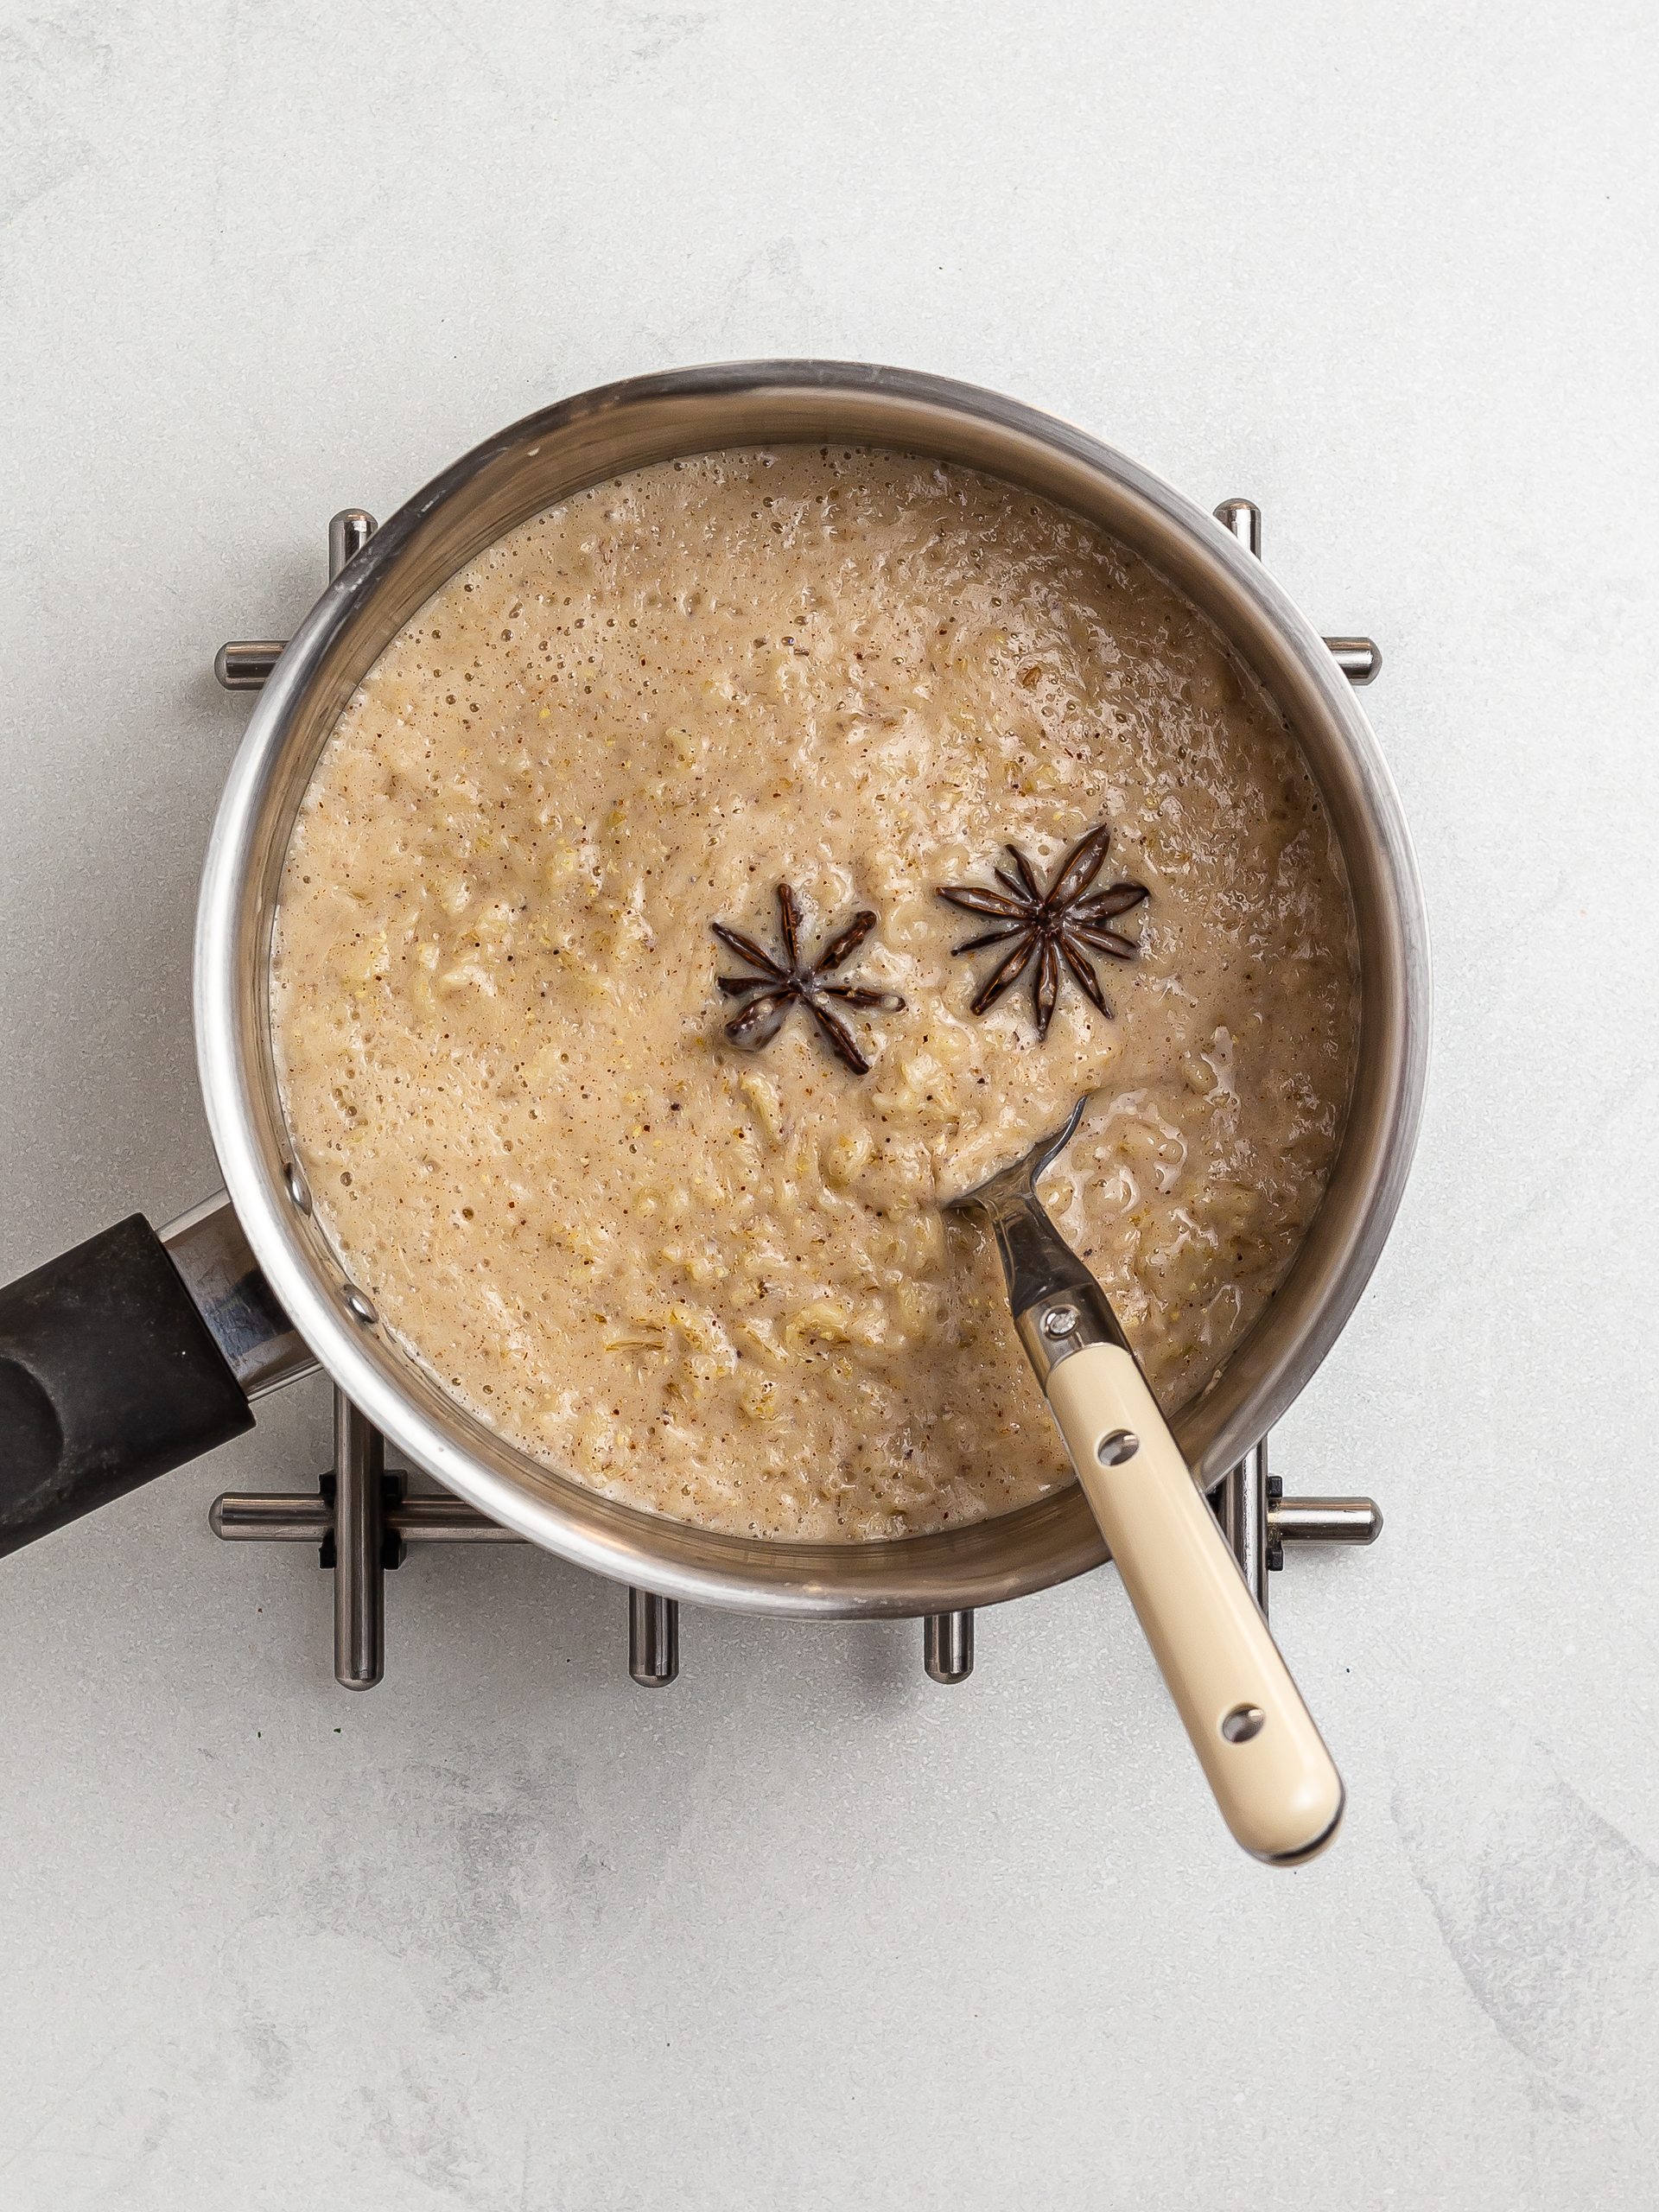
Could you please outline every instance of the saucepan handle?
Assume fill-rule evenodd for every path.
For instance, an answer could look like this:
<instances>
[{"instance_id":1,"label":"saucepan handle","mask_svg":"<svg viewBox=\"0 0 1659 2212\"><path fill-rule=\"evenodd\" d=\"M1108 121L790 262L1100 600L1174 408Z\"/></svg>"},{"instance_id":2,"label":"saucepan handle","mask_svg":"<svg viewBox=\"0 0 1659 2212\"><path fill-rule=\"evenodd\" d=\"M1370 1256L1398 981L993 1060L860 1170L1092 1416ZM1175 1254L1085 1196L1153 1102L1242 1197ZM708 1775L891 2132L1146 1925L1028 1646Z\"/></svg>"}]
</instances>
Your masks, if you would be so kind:
<instances>
[{"instance_id":1,"label":"saucepan handle","mask_svg":"<svg viewBox=\"0 0 1659 2212\"><path fill-rule=\"evenodd\" d=\"M161 1238L141 1215L134 1215L0 1289L0 1554L11 1552L244 1432L253 1424L248 1395Z\"/></svg>"},{"instance_id":2,"label":"saucepan handle","mask_svg":"<svg viewBox=\"0 0 1659 2212\"><path fill-rule=\"evenodd\" d=\"M1340 1777L1229 1548L1132 1354L1116 1344L1092 1344L1054 1365L1046 1384L1048 1399L1078 1475L1224 1819L1241 1846L1270 1865L1294 1865L1314 1856L1335 1835L1344 1802Z\"/></svg>"}]
</instances>

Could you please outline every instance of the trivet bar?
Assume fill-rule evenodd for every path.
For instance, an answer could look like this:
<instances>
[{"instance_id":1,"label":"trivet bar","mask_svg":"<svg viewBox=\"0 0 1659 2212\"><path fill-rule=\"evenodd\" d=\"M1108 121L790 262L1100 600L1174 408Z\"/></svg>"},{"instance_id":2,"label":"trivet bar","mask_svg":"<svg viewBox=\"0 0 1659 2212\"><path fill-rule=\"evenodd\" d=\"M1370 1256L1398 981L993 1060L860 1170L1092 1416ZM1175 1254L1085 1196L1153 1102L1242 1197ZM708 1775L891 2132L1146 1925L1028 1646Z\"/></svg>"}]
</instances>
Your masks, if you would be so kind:
<instances>
[{"instance_id":1,"label":"trivet bar","mask_svg":"<svg viewBox=\"0 0 1659 2212\"><path fill-rule=\"evenodd\" d=\"M221 646L214 660L213 673L222 687L232 691L263 690L286 645L287 640L232 641Z\"/></svg>"},{"instance_id":2,"label":"trivet bar","mask_svg":"<svg viewBox=\"0 0 1659 2212\"><path fill-rule=\"evenodd\" d=\"M1267 1441L1264 1438L1224 1479L1212 1494L1211 1503L1253 1597L1266 1616L1268 1607L1266 1573L1268 1567Z\"/></svg>"},{"instance_id":3,"label":"trivet bar","mask_svg":"<svg viewBox=\"0 0 1659 2212\"><path fill-rule=\"evenodd\" d=\"M384 1578L385 1534L384 1510L385 1439L337 1388L334 1393L334 1633L336 1678L344 1688L361 1691L376 1686L383 1677L385 1656Z\"/></svg>"},{"instance_id":4,"label":"trivet bar","mask_svg":"<svg viewBox=\"0 0 1659 2212\"><path fill-rule=\"evenodd\" d=\"M336 579L351 558L366 543L377 527L376 519L365 510L347 507L332 517L328 526L328 571L330 582Z\"/></svg>"},{"instance_id":5,"label":"trivet bar","mask_svg":"<svg viewBox=\"0 0 1659 2212\"><path fill-rule=\"evenodd\" d=\"M1285 1498L1273 1494L1277 1489L1277 1478L1272 1478L1267 1517L1269 1535L1269 1567L1274 1565L1270 1552L1287 1542L1370 1544L1381 1534L1383 1516L1373 1500L1367 1498Z\"/></svg>"},{"instance_id":6,"label":"trivet bar","mask_svg":"<svg viewBox=\"0 0 1659 2212\"><path fill-rule=\"evenodd\" d=\"M1268 1609L1267 1574L1282 1568L1285 1541L1371 1542L1381 1531L1382 1516L1370 1499L1283 1499L1281 1481L1268 1475L1265 1438L1224 1479L1212 1496L1212 1504L1249 1588L1265 1618ZM1358 687L1374 681L1382 665L1382 652L1374 640L1361 637L1327 637L1324 640L1350 682ZM1251 500L1232 497L1214 508L1215 518L1257 560L1262 553L1262 510Z\"/></svg>"},{"instance_id":7,"label":"trivet bar","mask_svg":"<svg viewBox=\"0 0 1659 2212\"><path fill-rule=\"evenodd\" d=\"M384 1572L400 1564L408 1543L520 1543L526 1540L449 1494L404 1496L402 1477L384 1471L384 1446L369 1423L336 1393L336 1465L350 1469L346 1515L353 1523L343 1579L338 1567L339 1475L330 1472L313 1494L222 1494L209 1509L209 1526L222 1541L302 1543L317 1547L321 1565L336 1570L336 1670L346 1688L372 1688L384 1675ZM1267 1573L1281 1568L1286 1543L1370 1544L1382 1532L1382 1515L1374 1502L1363 1497L1283 1497L1281 1479L1268 1474L1265 1441L1236 1466L1215 1492L1211 1502L1256 1601L1267 1611ZM643 1687L666 1687L678 1673L678 1608L673 1600L630 1589L630 1675ZM969 1679L975 1660L975 1613L965 1609L925 1617L923 1663L930 1680L950 1687Z\"/></svg>"},{"instance_id":8,"label":"trivet bar","mask_svg":"<svg viewBox=\"0 0 1659 2212\"><path fill-rule=\"evenodd\" d=\"M214 674L220 685L229 690L258 690L269 681L287 640L231 641L221 646L214 662ZM374 518L361 509L345 509L332 518L329 525L329 579L334 582L350 558L365 544L377 526ZM1374 682L1382 666L1382 652L1374 640L1362 637L1327 637L1325 640L1348 680L1358 688ZM1254 503L1241 498L1224 501L1214 511L1216 518L1257 558L1262 553L1262 510Z\"/></svg>"},{"instance_id":9,"label":"trivet bar","mask_svg":"<svg viewBox=\"0 0 1659 2212\"><path fill-rule=\"evenodd\" d=\"M679 1669L677 1601L635 1587L629 1588L629 1672L634 1682L643 1688L663 1688L676 1680Z\"/></svg>"},{"instance_id":10,"label":"trivet bar","mask_svg":"<svg viewBox=\"0 0 1659 2212\"><path fill-rule=\"evenodd\" d=\"M214 1533L226 1541L292 1541L323 1547L334 1531L334 1511L327 1494L309 1495L226 1494L215 1500L208 1516ZM459 1498L448 1496L401 1496L399 1478L391 1477L386 1484L393 1493L383 1504L382 1521L387 1538L406 1543L442 1542L521 1543L525 1541L517 1532L496 1523Z\"/></svg>"},{"instance_id":11,"label":"trivet bar","mask_svg":"<svg viewBox=\"0 0 1659 2212\"><path fill-rule=\"evenodd\" d=\"M975 1616L971 1609L927 1616L924 1624L924 1662L929 1679L949 1687L964 1681L974 1671Z\"/></svg>"},{"instance_id":12,"label":"trivet bar","mask_svg":"<svg viewBox=\"0 0 1659 2212\"><path fill-rule=\"evenodd\" d=\"M218 682L228 690L257 690L264 687L285 647L286 640L229 642L220 648L213 664ZM1382 652L1374 640L1359 637L1327 637L1325 641L1349 680L1357 687L1375 681L1382 664Z\"/></svg>"},{"instance_id":13,"label":"trivet bar","mask_svg":"<svg viewBox=\"0 0 1659 2212\"><path fill-rule=\"evenodd\" d=\"M1262 543L1262 509L1255 503L1244 499L1230 499L1223 501L1214 511L1215 518L1256 558L1261 558Z\"/></svg>"}]
</instances>

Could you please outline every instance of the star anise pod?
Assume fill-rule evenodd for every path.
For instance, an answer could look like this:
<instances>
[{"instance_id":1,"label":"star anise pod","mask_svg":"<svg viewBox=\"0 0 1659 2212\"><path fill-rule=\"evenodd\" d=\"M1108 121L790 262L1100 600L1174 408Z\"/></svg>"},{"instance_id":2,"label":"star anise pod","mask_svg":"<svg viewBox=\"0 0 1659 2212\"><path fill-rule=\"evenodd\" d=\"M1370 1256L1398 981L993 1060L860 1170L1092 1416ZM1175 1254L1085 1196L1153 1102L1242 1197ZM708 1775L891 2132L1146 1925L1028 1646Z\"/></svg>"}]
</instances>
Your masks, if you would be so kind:
<instances>
[{"instance_id":1,"label":"star anise pod","mask_svg":"<svg viewBox=\"0 0 1659 2212\"><path fill-rule=\"evenodd\" d=\"M1017 879L999 868L995 873L1003 892L970 886L937 887L939 896L956 906L996 919L1003 925L952 949L955 954L968 954L995 943L1008 946L970 1004L973 1014L983 1014L1018 979L1035 957L1032 1001L1039 1042L1045 1039L1058 996L1062 963L1095 1006L1109 1018L1111 1014L1088 955L1091 950L1127 963L1139 949L1135 942L1107 928L1106 923L1150 896L1145 885L1123 881L1094 893L1088 888L1103 865L1110 832L1103 823L1086 836L1066 857L1046 894L1026 856L1011 843L1006 848L1017 871Z\"/></svg>"},{"instance_id":2,"label":"star anise pod","mask_svg":"<svg viewBox=\"0 0 1659 2212\"><path fill-rule=\"evenodd\" d=\"M793 1003L803 1004L843 1064L858 1075L870 1068L849 1027L823 1001L830 997L857 1008L902 1009L906 1001L897 995L852 983L824 981L855 953L878 922L874 911L861 911L810 965L798 949L801 914L791 887L781 882L776 890L785 957L776 959L751 938L721 923L710 924L717 938L761 973L753 977L717 977L719 989L730 995L757 994L725 1028L728 1037L744 1049L760 1050L776 1035Z\"/></svg>"}]
</instances>

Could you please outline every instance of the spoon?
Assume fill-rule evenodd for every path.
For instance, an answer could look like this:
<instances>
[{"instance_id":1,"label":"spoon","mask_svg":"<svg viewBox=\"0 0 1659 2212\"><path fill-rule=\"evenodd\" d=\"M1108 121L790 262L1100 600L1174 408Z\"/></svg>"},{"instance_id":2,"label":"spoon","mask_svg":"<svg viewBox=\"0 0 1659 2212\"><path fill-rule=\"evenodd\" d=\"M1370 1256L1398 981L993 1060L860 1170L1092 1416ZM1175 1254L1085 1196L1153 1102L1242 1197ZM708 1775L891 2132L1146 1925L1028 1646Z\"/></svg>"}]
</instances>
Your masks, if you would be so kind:
<instances>
[{"instance_id":1,"label":"spoon","mask_svg":"<svg viewBox=\"0 0 1659 2212\"><path fill-rule=\"evenodd\" d=\"M1313 1858L1335 1837L1345 1798L1341 1780L1207 1503L1196 1484L1103 1289L1054 1228L1036 1194L1036 1181L1071 1142L1090 1099L1084 1095L1063 1128L1042 1138L1020 1160L961 1196L942 1202L946 1213L976 1212L988 1220L1002 1261L1015 1327L1224 1820L1242 1847L1271 1866L1294 1866Z\"/></svg>"}]
</instances>

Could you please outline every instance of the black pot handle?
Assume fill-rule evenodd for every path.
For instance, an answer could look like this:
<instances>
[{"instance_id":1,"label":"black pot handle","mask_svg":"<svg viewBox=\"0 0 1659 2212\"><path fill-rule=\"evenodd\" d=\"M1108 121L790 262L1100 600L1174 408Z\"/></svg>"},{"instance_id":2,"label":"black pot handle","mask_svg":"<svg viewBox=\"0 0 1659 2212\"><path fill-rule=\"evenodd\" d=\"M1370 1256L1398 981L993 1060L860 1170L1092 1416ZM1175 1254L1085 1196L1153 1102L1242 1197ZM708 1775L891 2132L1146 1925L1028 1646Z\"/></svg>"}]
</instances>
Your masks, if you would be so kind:
<instances>
[{"instance_id":1,"label":"black pot handle","mask_svg":"<svg viewBox=\"0 0 1659 2212\"><path fill-rule=\"evenodd\" d=\"M259 1275L225 1198L199 1209L159 1236L141 1215L132 1216L0 1290L0 1556L11 1552L243 1433L253 1425L249 1395L314 1364Z\"/></svg>"}]
</instances>

